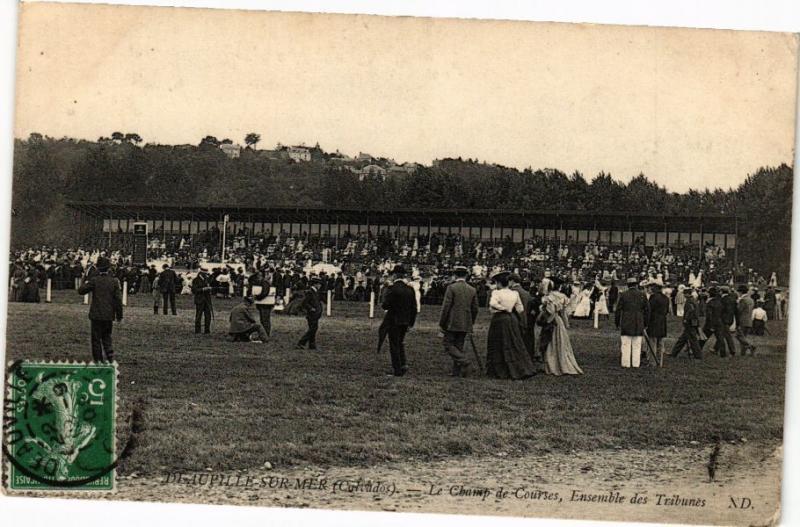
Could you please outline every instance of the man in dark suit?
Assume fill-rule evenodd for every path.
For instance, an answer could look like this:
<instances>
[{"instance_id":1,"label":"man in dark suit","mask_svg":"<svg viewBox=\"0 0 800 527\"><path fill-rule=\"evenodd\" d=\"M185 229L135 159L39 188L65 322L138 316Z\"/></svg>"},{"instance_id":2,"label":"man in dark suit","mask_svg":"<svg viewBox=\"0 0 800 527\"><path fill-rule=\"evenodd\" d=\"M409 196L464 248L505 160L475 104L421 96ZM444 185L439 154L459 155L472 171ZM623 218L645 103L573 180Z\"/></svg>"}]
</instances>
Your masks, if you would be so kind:
<instances>
[{"instance_id":1,"label":"man in dark suit","mask_svg":"<svg viewBox=\"0 0 800 527\"><path fill-rule=\"evenodd\" d=\"M453 271L455 278L454 282L449 285L445 291L439 323L444 335L444 348L453 360L452 376L457 377L468 376L472 366L472 362L464 351L465 338L471 331L478 312L477 290L465 282L468 272L467 268L462 266L454 266Z\"/></svg>"},{"instance_id":2,"label":"man in dark suit","mask_svg":"<svg viewBox=\"0 0 800 527\"><path fill-rule=\"evenodd\" d=\"M297 349L302 349L307 345L309 350L316 350L316 335L319 325L319 320L322 315L323 309L320 292L321 280L317 277L312 277L309 286L301 303L300 309L305 312L308 328L307 332L303 335L297 344Z\"/></svg>"},{"instance_id":3,"label":"man in dark suit","mask_svg":"<svg viewBox=\"0 0 800 527\"><path fill-rule=\"evenodd\" d=\"M619 296L619 290L616 284L616 281L612 280L607 294L608 306L607 306L610 313L614 313Z\"/></svg>"},{"instance_id":4,"label":"man in dark suit","mask_svg":"<svg viewBox=\"0 0 800 527\"><path fill-rule=\"evenodd\" d=\"M615 323L621 334L621 364L623 368L638 368L640 364L643 334L649 317L649 304L645 294L641 291L636 277L628 277L627 282L627 290L620 295L615 313Z\"/></svg>"},{"instance_id":5,"label":"man in dark suit","mask_svg":"<svg viewBox=\"0 0 800 527\"><path fill-rule=\"evenodd\" d=\"M121 322L123 316L122 297L121 287L118 279L109 274L110 262L106 257L99 257L96 267L97 271L91 278L85 279L78 289L79 295L92 294L89 316L91 327L91 345L92 355L95 362L113 361L113 350L112 335L113 321Z\"/></svg>"},{"instance_id":6,"label":"man in dark suit","mask_svg":"<svg viewBox=\"0 0 800 527\"><path fill-rule=\"evenodd\" d=\"M719 290L716 286L711 286L708 291L709 299L706 304L706 314L704 327L704 331L709 337L713 334L716 338L715 352L722 357L727 357L724 334L729 332L723 321L723 312L724 308L721 296Z\"/></svg>"},{"instance_id":7,"label":"man in dark suit","mask_svg":"<svg viewBox=\"0 0 800 527\"><path fill-rule=\"evenodd\" d=\"M660 361L662 361L665 350L665 345L664 340L667 335L667 318L670 308L670 300L662 291L662 285L657 283L650 284L651 292L649 299L649 316L647 324L647 330L649 338L652 339L655 351L658 355Z\"/></svg>"},{"instance_id":8,"label":"man in dark suit","mask_svg":"<svg viewBox=\"0 0 800 527\"><path fill-rule=\"evenodd\" d=\"M698 359L702 359L702 349L698 339L699 317L699 309L698 302L692 294L693 290L690 285L684 289L685 301L683 319L683 332L674 345L671 352L671 357L677 357L682 350L688 344L690 348L689 356Z\"/></svg>"},{"instance_id":9,"label":"man in dark suit","mask_svg":"<svg viewBox=\"0 0 800 527\"><path fill-rule=\"evenodd\" d=\"M408 370L404 346L404 340L407 330L414 325L417 313L416 296L413 288L407 285L404 280L406 273L403 265L397 265L393 270L393 284L389 287L381 307L388 312L385 319L390 347L393 375L402 377Z\"/></svg>"},{"instance_id":10,"label":"man in dark suit","mask_svg":"<svg viewBox=\"0 0 800 527\"><path fill-rule=\"evenodd\" d=\"M191 289L193 295L196 310L195 317L195 334L201 333L201 322L204 322L204 333L209 334L213 310L212 301L212 293L213 289L210 276L206 267L201 265L198 275L192 280Z\"/></svg>"},{"instance_id":11,"label":"man in dark suit","mask_svg":"<svg viewBox=\"0 0 800 527\"><path fill-rule=\"evenodd\" d=\"M159 276L158 284L163 297L163 314L166 315L168 311L168 304L171 304L171 311L173 315L177 315L175 301L175 295L176 285L178 280L175 271L170 268L168 264L163 264L163 269Z\"/></svg>"},{"instance_id":12,"label":"man in dark suit","mask_svg":"<svg viewBox=\"0 0 800 527\"><path fill-rule=\"evenodd\" d=\"M736 356L736 349L734 340L731 334L730 328L734 323L737 311L737 298L731 291L730 286L720 286L722 307L721 315L721 319L723 326L721 333L724 341L724 344L718 340L716 345L721 357L725 357L725 345L732 356Z\"/></svg>"},{"instance_id":13,"label":"man in dark suit","mask_svg":"<svg viewBox=\"0 0 800 527\"><path fill-rule=\"evenodd\" d=\"M524 313L513 315L518 317L518 321L526 349L533 361L535 356L534 350L535 340L535 335L534 331L535 325L530 323L529 315L531 308L531 295L522 285L522 279L518 274L514 273L508 276L509 285L509 289L517 292L519 296L524 309Z\"/></svg>"}]
</instances>

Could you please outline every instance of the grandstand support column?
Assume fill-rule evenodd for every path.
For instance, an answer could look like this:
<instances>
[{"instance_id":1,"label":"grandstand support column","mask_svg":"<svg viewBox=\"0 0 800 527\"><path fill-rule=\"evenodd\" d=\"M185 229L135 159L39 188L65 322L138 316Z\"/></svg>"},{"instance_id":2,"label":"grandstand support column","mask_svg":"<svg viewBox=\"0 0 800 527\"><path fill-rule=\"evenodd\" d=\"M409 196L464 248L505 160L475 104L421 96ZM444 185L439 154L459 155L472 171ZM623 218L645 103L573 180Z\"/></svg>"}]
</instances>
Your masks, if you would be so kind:
<instances>
[{"instance_id":1,"label":"grandstand support column","mask_svg":"<svg viewBox=\"0 0 800 527\"><path fill-rule=\"evenodd\" d=\"M111 251L112 238L113 222L113 215L109 210L109 224L108 245L108 250Z\"/></svg>"},{"instance_id":2,"label":"grandstand support column","mask_svg":"<svg viewBox=\"0 0 800 527\"><path fill-rule=\"evenodd\" d=\"M734 216L734 256L733 260L734 266L734 272L732 276L735 276L736 270L738 267L738 249L739 245L738 226L738 216ZM726 239L727 242L727 236Z\"/></svg>"},{"instance_id":3,"label":"grandstand support column","mask_svg":"<svg viewBox=\"0 0 800 527\"><path fill-rule=\"evenodd\" d=\"M628 224L628 231L630 234L630 240L628 248L627 254L630 255L631 248L633 245L634 240L633 237L632 225L631 221L630 216L627 216Z\"/></svg>"},{"instance_id":4,"label":"grandstand support column","mask_svg":"<svg viewBox=\"0 0 800 527\"><path fill-rule=\"evenodd\" d=\"M700 239L698 245L698 267L699 265L699 261L702 260L703 254L703 246L704 234L703 223L701 220L700 225Z\"/></svg>"}]
</instances>

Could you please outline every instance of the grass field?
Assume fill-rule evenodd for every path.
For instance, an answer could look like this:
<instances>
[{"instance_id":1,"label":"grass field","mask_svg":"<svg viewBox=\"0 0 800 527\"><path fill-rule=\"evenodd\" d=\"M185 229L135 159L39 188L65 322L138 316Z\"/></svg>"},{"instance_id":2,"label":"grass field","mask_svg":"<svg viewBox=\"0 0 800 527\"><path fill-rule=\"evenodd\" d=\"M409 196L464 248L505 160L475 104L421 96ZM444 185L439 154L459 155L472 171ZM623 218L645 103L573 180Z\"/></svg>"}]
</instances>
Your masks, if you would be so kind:
<instances>
[{"instance_id":1,"label":"grass field","mask_svg":"<svg viewBox=\"0 0 800 527\"><path fill-rule=\"evenodd\" d=\"M498 454L514 455L627 448L654 448L712 442L716 438L781 442L783 425L785 326L772 322L771 335L758 341L760 355L723 360L710 354L701 362L668 358L664 369L622 370L619 366L618 337L611 320L602 321L600 330L591 329L589 321L575 321L571 332L576 356L586 375L572 378L539 375L527 381L500 381L481 378L450 379L450 360L442 349L437 326L438 306L424 306L419 322L406 340L411 373L403 378L388 377L389 353L375 353L378 322L367 320L367 304L335 303L334 317L322 319L318 342L322 351L294 350L294 344L305 329L304 318L274 315L272 341L265 345L226 342L227 316L233 301L217 301L213 335L194 336L191 298L179 297L179 316L153 316L149 296L132 296L123 322L113 329L120 374L119 394L121 419L127 418L135 407L141 414L141 429L136 435L135 448L120 470L124 473L154 474L165 470L246 469L270 462L275 466L365 466L387 461L423 461ZM87 308L75 292L55 292L53 304L9 304L7 359L90 360ZM475 339L483 355L489 313L481 311ZM679 334L679 320L671 319L669 346Z\"/></svg>"}]
</instances>

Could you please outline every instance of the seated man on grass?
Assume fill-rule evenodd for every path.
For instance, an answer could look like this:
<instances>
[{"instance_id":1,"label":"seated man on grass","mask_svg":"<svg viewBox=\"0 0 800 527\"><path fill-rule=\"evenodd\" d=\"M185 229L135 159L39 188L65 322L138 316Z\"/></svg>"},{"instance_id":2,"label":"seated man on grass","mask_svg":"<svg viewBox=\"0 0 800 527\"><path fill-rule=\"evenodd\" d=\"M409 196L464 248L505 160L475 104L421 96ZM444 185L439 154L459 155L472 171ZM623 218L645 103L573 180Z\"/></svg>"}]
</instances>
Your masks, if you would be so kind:
<instances>
[{"instance_id":1,"label":"seated man on grass","mask_svg":"<svg viewBox=\"0 0 800 527\"><path fill-rule=\"evenodd\" d=\"M250 341L263 343L267 341L268 337L265 329L259 322L253 306L254 301L252 296L246 296L243 301L232 309L229 317L230 325L228 334L233 342L246 342ZM254 334L257 334L257 339L255 338Z\"/></svg>"}]
</instances>

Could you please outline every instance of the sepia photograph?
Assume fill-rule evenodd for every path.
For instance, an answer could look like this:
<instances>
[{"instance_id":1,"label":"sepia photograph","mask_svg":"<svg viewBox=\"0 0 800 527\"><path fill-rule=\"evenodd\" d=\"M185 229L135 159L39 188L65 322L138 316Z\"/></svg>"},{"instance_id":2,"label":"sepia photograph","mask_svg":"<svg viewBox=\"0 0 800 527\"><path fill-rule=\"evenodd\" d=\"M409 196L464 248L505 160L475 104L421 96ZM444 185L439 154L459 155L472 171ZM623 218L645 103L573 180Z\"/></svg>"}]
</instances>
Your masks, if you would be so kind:
<instances>
[{"instance_id":1,"label":"sepia photograph","mask_svg":"<svg viewBox=\"0 0 800 527\"><path fill-rule=\"evenodd\" d=\"M707 525L776 525L781 519L799 36L787 32L527 21L38 2L18 3L10 208L0 212L10 223L4 353L2 492L29 500L68 499L360 511L439 514Z\"/></svg>"}]
</instances>

